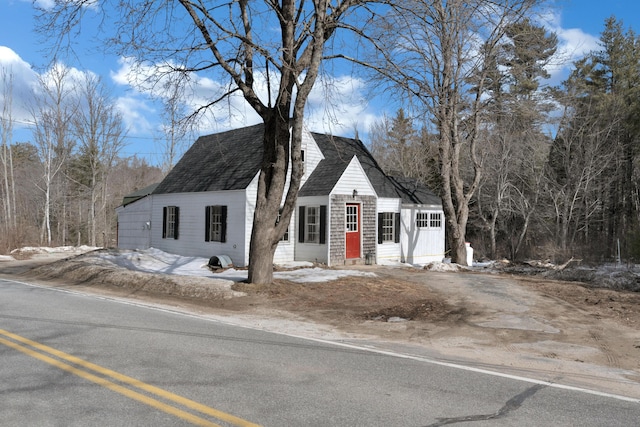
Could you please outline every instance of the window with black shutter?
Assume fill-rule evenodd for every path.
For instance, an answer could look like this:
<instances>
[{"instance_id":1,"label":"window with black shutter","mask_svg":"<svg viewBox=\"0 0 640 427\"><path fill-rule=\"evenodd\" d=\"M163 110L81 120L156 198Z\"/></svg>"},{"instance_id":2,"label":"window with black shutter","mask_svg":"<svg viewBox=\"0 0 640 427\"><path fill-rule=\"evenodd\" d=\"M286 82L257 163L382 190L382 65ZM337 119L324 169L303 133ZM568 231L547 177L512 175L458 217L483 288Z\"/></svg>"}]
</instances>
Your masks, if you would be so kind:
<instances>
[{"instance_id":1,"label":"window with black shutter","mask_svg":"<svg viewBox=\"0 0 640 427\"><path fill-rule=\"evenodd\" d=\"M167 206L163 208L163 218L162 237L169 239L178 239L179 223L179 207L175 206Z\"/></svg>"},{"instance_id":2,"label":"window with black shutter","mask_svg":"<svg viewBox=\"0 0 640 427\"><path fill-rule=\"evenodd\" d=\"M214 206L205 206L205 241L221 242L222 243L226 242L227 216L227 206L214 205Z\"/></svg>"},{"instance_id":3,"label":"window with black shutter","mask_svg":"<svg viewBox=\"0 0 640 427\"><path fill-rule=\"evenodd\" d=\"M299 206L299 218L298 241L301 243L312 243L325 244L327 237L327 208L326 204L321 206Z\"/></svg>"},{"instance_id":4,"label":"window with black shutter","mask_svg":"<svg viewBox=\"0 0 640 427\"><path fill-rule=\"evenodd\" d=\"M400 219L400 214L392 212L380 212L378 215L378 244L389 242L399 243Z\"/></svg>"}]
</instances>

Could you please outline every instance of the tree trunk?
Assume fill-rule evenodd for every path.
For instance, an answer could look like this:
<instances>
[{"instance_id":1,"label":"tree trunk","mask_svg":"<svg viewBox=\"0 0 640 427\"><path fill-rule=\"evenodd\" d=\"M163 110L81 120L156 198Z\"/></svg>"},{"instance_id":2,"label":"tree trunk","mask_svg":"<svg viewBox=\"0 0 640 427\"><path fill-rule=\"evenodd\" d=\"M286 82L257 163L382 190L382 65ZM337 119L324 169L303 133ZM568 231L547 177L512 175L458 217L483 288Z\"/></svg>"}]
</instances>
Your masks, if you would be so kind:
<instances>
[{"instance_id":1,"label":"tree trunk","mask_svg":"<svg viewBox=\"0 0 640 427\"><path fill-rule=\"evenodd\" d=\"M269 229L268 224L264 221L254 221L251 238L250 249L249 274L248 279L250 283L267 285L272 283L273 279L273 260L277 244L273 245L271 241L273 229ZM258 215L257 209L254 215Z\"/></svg>"},{"instance_id":2,"label":"tree trunk","mask_svg":"<svg viewBox=\"0 0 640 427\"><path fill-rule=\"evenodd\" d=\"M264 130L263 159L258 182L258 189L250 244L248 277L249 283L262 284L271 284L273 277L273 259L280 236L276 232L276 225L284 192L290 153L289 141L294 138L290 136L288 115L282 115L274 109L273 114L268 114L264 121ZM282 222L288 223L291 215L287 215L283 212ZM292 201L288 195L285 204L295 204L295 196ZM288 105L286 110L282 107L279 111L288 111Z\"/></svg>"}]
</instances>

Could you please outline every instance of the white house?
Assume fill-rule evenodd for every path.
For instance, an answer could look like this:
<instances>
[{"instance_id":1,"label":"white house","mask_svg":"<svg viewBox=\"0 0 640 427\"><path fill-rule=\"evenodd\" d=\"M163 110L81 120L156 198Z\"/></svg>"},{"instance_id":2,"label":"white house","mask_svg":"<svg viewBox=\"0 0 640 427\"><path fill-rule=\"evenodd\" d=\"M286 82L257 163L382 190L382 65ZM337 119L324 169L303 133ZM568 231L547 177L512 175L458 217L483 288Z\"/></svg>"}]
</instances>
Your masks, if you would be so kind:
<instances>
[{"instance_id":1,"label":"white house","mask_svg":"<svg viewBox=\"0 0 640 427\"><path fill-rule=\"evenodd\" d=\"M444 218L441 200L426 187L410 180L389 177L381 169L360 140L305 132L302 143L304 172L296 209L287 232L277 249L274 262L309 261L333 265L363 263L406 262L414 265L443 260L445 247ZM227 255L237 267L249 264L249 246L262 151L263 124L200 137L156 188L141 190L127 197L118 209L118 247L129 249L157 248L168 252L190 256L210 257L216 255Z\"/></svg>"}]
</instances>

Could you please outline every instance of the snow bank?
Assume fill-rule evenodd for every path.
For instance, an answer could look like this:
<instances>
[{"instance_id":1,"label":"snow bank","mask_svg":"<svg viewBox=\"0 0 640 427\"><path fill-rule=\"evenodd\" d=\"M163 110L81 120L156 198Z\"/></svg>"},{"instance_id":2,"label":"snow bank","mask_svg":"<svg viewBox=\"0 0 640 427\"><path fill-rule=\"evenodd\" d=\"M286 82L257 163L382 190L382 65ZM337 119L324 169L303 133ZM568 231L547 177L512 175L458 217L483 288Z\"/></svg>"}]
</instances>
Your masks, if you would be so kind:
<instances>
[{"instance_id":1,"label":"snow bank","mask_svg":"<svg viewBox=\"0 0 640 427\"><path fill-rule=\"evenodd\" d=\"M208 258L196 257L186 257L168 253L154 248L142 250L123 250L99 251L89 254L99 264L108 263L132 270L153 273L160 273L177 275L205 277L235 281L244 281L248 279L248 273L246 269L238 269L232 268L217 272L212 272L208 267ZM273 276L278 279L289 280L297 282L322 282L334 280L348 276L364 276L375 277L375 273L352 270L336 270L313 267L313 263L303 262L293 262L280 265L276 267L292 269L285 271L276 271Z\"/></svg>"}]
</instances>

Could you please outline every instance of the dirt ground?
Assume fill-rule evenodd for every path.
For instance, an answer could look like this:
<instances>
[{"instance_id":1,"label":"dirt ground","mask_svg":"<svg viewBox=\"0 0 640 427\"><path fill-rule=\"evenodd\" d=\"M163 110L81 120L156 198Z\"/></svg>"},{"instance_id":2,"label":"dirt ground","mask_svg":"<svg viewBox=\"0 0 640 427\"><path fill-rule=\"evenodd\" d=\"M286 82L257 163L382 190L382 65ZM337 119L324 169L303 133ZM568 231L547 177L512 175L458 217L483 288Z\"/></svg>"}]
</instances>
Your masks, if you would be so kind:
<instances>
[{"instance_id":1,"label":"dirt ground","mask_svg":"<svg viewBox=\"0 0 640 427\"><path fill-rule=\"evenodd\" d=\"M577 283L550 280L542 277L478 272L438 272L407 268L372 266L357 267L376 273L376 277L353 276L329 282L313 283L277 282L267 288L244 283L230 284L204 278L190 278L135 272L117 268L92 265L81 257L57 260L47 257L0 262L0 276L145 302L215 317L233 323L297 335L334 340L425 357L439 362L460 363L476 368L600 391L640 399L640 293L589 288Z\"/></svg>"}]
</instances>

